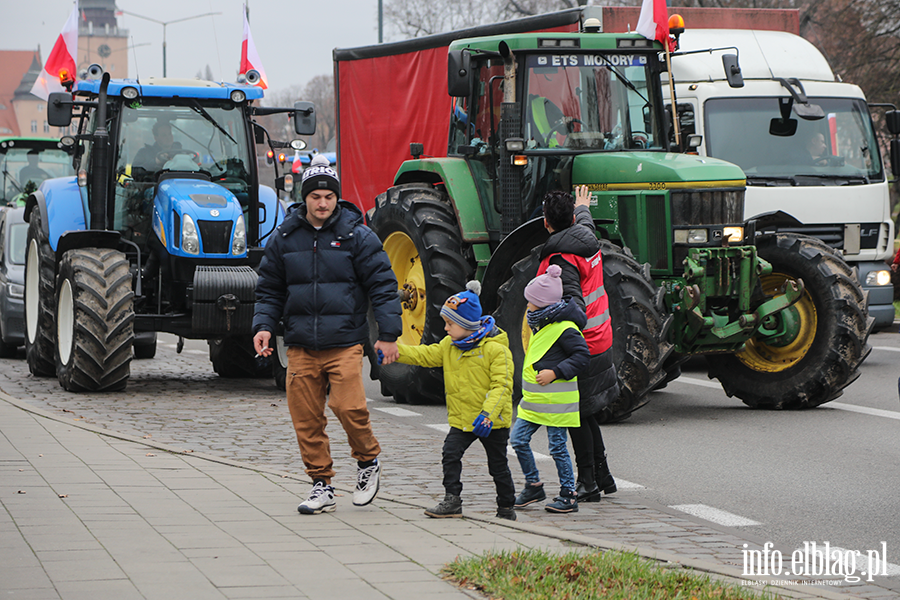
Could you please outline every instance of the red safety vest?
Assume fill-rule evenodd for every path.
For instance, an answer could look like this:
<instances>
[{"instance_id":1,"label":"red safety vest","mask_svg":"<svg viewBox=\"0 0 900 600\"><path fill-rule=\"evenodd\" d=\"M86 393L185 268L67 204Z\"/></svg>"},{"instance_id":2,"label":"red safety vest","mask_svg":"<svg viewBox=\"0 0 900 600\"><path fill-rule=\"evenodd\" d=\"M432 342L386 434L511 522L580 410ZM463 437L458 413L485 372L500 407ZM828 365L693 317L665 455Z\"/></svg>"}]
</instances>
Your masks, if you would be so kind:
<instances>
[{"instance_id":1,"label":"red safety vest","mask_svg":"<svg viewBox=\"0 0 900 600\"><path fill-rule=\"evenodd\" d=\"M537 272L538 276L545 273L552 257L558 255L578 269L583 297L586 308L587 323L583 331L584 336L591 355L597 355L609 349L612 344L612 330L609 309L609 300L604 288L601 251L599 250L595 255L587 259L577 255L565 253L552 254L543 259L540 264Z\"/></svg>"}]
</instances>

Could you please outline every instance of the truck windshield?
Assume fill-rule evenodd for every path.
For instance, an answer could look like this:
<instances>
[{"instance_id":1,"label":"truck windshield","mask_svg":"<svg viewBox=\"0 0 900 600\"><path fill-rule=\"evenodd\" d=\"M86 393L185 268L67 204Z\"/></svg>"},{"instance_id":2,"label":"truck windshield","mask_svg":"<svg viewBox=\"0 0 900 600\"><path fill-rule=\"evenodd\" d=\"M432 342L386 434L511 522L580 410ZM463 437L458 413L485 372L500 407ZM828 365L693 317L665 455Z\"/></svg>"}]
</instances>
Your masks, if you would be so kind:
<instances>
[{"instance_id":1,"label":"truck windshield","mask_svg":"<svg viewBox=\"0 0 900 600\"><path fill-rule=\"evenodd\" d=\"M554 148L608 150L663 148L657 126L656 108L649 99L655 96L647 89L651 78L648 54L578 54L568 55L552 54L527 56L527 96L525 110L525 135L528 147L534 149L550 149Z\"/></svg>"},{"instance_id":2,"label":"truck windshield","mask_svg":"<svg viewBox=\"0 0 900 600\"><path fill-rule=\"evenodd\" d=\"M813 121L798 118L792 112L791 119L796 121L796 132L792 135L776 135L779 123L773 123L773 119L780 120L779 99L770 97L709 99L705 104L706 122L705 131L708 155L738 164L750 179L789 179L795 184L821 185L822 180L835 179L862 178L868 181L883 179L882 165L868 110L864 101L851 98L822 98L810 97L809 101L822 107L826 118Z\"/></svg>"},{"instance_id":3,"label":"truck windshield","mask_svg":"<svg viewBox=\"0 0 900 600\"><path fill-rule=\"evenodd\" d=\"M210 103L187 100L182 104L161 103L155 104L148 100L137 106L124 105L118 142L117 176L128 175L136 181L155 182L159 173L165 170L201 172L209 175L212 180L223 184L236 194L246 190L250 182L250 166L243 113L229 102Z\"/></svg>"}]
</instances>

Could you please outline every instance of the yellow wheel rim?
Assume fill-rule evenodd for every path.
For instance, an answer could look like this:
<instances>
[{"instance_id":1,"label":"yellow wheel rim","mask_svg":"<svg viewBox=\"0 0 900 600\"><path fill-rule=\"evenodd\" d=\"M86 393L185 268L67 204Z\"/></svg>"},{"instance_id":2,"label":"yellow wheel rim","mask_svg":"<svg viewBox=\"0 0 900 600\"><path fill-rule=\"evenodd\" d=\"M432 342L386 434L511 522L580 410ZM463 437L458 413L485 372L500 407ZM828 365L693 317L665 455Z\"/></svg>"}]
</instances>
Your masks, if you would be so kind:
<instances>
[{"instance_id":1,"label":"yellow wheel rim","mask_svg":"<svg viewBox=\"0 0 900 600\"><path fill-rule=\"evenodd\" d=\"M426 297L426 282L421 260L413 240L403 232L397 231L387 237L383 245L391 263L395 275L398 281L399 289L403 297L402 310L403 331L397 342L407 345L420 345L426 321L427 302Z\"/></svg>"},{"instance_id":2,"label":"yellow wheel rim","mask_svg":"<svg viewBox=\"0 0 900 600\"><path fill-rule=\"evenodd\" d=\"M791 307L785 310L793 311L799 323L799 329L794 339L782 345L771 345L755 338L748 341L743 349L736 353L736 357L747 367L759 372L779 372L789 369L806 356L814 341L817 328L817 313L813 300L806 289L800 299ZM780 273L774 273L760 279L763 291L767 296L777 293L789 277Z\"/></svg>"}]
</instances>

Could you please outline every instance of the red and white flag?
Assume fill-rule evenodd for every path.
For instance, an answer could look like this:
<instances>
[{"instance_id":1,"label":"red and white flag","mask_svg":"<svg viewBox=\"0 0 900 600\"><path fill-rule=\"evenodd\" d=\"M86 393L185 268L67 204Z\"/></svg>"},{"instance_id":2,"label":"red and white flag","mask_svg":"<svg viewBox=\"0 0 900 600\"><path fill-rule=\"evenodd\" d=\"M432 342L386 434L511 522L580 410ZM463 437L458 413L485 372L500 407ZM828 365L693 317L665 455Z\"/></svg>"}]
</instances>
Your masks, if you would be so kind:
<instances>
[{"instance_id":1,"label":"red and white flag","mask_svg":"<svg viewBox=\"0 0 900 600\"><path fill-rule=\"evenodd\" d=\"M666 0L643 0L639 19L636 28L636 32L651 40L657 40L671 51L675 50L675 42L669 37L668 13L667 11Z\"/></svg>"},{"instance_id":2,"label":"red and white flag","mask_svg":"<svg viewBox=\"0 0 900 600\"><path fill-rule=\"evenodd\" d=\"M256 70L260 76L260 80L257 85L263 89L267 89L267 77L263 66L252 37L249 24L247 17L246 5L243 11L243 37L241 53L241 60L239 74L245 75L250 70Z\"/></svg>"},{"instance_id":3,"label":"red and white flag","mask_svg":"<svg viewBox=\"0 0 900 600\"><path fill-rule=\"evenodd\" d=\"M66 91L60 82L60 72L66 71L69 79L74 79L76 75L76 58L78 46L78 8L76 3L41 71L30 92L46 101L50 93Z\"/></svg>"}]
</instances>

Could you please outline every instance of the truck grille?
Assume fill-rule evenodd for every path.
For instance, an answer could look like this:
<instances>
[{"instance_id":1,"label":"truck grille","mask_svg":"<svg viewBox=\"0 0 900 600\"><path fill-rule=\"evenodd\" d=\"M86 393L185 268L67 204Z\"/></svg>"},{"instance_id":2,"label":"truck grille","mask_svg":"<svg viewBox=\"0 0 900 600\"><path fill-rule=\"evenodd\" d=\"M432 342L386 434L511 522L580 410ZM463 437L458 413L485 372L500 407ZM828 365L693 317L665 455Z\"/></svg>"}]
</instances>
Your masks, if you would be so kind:
<instances>
[{"instance_id":1,"label":"truck grille","mask_svg":"<svg viewBox=\"0 0 900 600\"><path fill-rule=\"evenodd\" d=\"M215 221L199 220L197 221L202 241L202 247L205 254L227 254L230 250L230 246L232 226L232 221Z\"/></svg>"}]
</instances>

